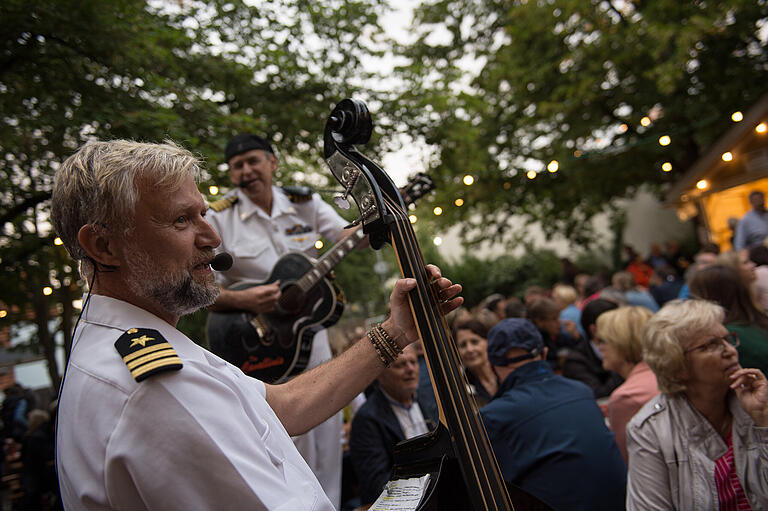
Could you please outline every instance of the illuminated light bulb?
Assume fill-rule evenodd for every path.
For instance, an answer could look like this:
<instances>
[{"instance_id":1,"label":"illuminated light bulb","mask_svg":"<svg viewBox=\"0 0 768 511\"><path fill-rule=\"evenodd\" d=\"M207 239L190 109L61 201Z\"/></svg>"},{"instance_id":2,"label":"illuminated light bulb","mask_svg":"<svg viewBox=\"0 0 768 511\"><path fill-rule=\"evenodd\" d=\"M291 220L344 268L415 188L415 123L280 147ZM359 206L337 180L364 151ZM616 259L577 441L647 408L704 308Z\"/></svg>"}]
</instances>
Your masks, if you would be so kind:
<instances>
[{"instance_id":1,"label":"illuminated light bulb","mask_svg":"<svg viewBox=\"0 0 768 511\"><path fill-rule=\"evenodd\" d=\"M468 186L472 185L474 182L474 177L471 175L468 174L463 177L463 183Z\"/></svg>"},{"instance_id":2,"label":"illuminated light bulb","mask_svg":"<svg viewBox=\"0 0 768 511\"><path fill-rule=\"evenodd\" d=\"M503 187L505 190L509 190L511 187L511 183L507 181L508 182L504 182Z\"/></svg>"},{"instance_id":3,"label":"illuminated light bulb","mask_svg":"<svg viewBox=\"0 0 768 511\"><path fill-rule=\"evenodd\" d=\"M731 115L731 119L735 122L740 122L742 119L743 121L743 115L741 111L736 111Z\"/></svg>"},{"instance_id":4,"label":"illuminated light bulb","mask_svg":"<svg viewBox=\"0 0 768 511\"><path fill-rule=\"evenodd\" d=\"M317 240L314 245L316 249L321 249L324 245L323 241L321 240Z\"/></svg>"},{"instance_id":5,"label":"illuminated light bulb","mask_svg":"<svg viewBox=\"0 0 768 511\"><path fill-rule=\"evenodd\" d=\"M4 318L6 317L8 313L7 310L0 310L0 318Z\"/></svg>"},{"instance_id":6,"label":"illuminated light bulb","mask_svg":"<svg viewBox=\"0 0 768 511\"><path fill-rule=\"evenodd\" d=\"M433 238L433 244L437 246L441 245L443 241L441 237L437 236Z\"/></svg>"},{"instance_id":7,"label":"illuminated light bulb","mask_svg":"<svg viewBox=\"0 0 768 511\"><path fill-rule=\"evenodd\" d=\"M628 129L628 125L625 123L624 123L620 125L619 130L622 133L626 132Z\"/></svg>"},{"instance_id":8,"label":"illuminated light bulb","mask_svg":"<svg viewBox=\"0 0 768 511\"><path fill-rule=\"evenodd\" d=\"M457 198L454 202L455 206L459 207L463 206L464 202L464 200L460 198Z\"/></svg>"},{"instance_id":9,"label":"illuminated light bulb","mask_svg":"<svg viewBox=\"0 0 768 511\"><path fill-rule=\"evenodd\" d=\"M53 242L54 244L58 246L63 245L63 242L60 237L56 237Z\"/></svg>"},{"instance_id":10,"label":"illuminated light bulb","mask_svg":"<svg viewBox=\"0 0 768 511\"><path fill-rule=\"evenodd\" d=\"M409 215L409 220L412 224L416 223L418 219L417 216L412 214L413 215Z\"/></svg>"},{"instance_id":11,"label":"illuminated light bulb","mask_svg":"<svg viewBox=\"0 0 768 511\"><path fill-rule=\"evenodd\" d=\"M640 120L641 125L645 127L649 126L651 124L651 120L647 115Z\"/></svg>"},{"instance_id":12,"label":"illuminated light bulb","mask_svg":"<svg viewBox=\"0 0 768 511\"><path fill-rule=\"evenodd\" d=\"M573 153L574 157L578 158L582 156L582 152L579 150L575 150Z\"/></svg>"},{"instance_id":13,"label":"illuminated light bulb","mask_svg":"<svg viewBox=\"0 0 768 511\"><path fill-rule=\"evenodd\" d=\"M557 172L559 168L559 164L557 160L552 160L547 166L547 170L551 173Z\"/></svg>"},{"instance_id":14,"label":"illuminated light bulb","mask_svg":"<svg viewBox=\"0 0 768 511\"><path fill-rule=\"evenodd\" d=\"M709 184L707 180L701 180L696 183L696 187L700 190L706 190L709 186Z\"/></svg>"},{"instance_id":15,"label":"illuminated light bulb","mask_svg":"<svg viewBox=\"0 0 768 511\"><path fill-rule=\"evenodd\" d=\"M755 131L758 133L763 134L767 132L768 130L768 124L767 124L763 122L759 124L755 127Z\"/></svg>"},{"instance_id":16,"label":"illuminated light bulb","mask_svg":"<svg viewBox=\"0 0 768 511\"><path fill-rule=\"evenodd\" d=\"M209 194L212 195L216 195L219 193L219 189L218 186L214 185L210 185L212 186L209 186Z\"/></svg>"},{"instance_id":17,"label":"illuminated light bulb","mask_svg":"<svg viewBox=\"0 0 768 511\"><path fill-rule=\"evenodd\" d=\"M537 174L535 171L531 170L527 172L526 175L529 179L533 179L536 178Z\"/></svg>"},{"instance_id":18,"label":"illuminated light bulb","mask_svg":"<svg viewBox=\"0 0 768 511\"><path fill-rule=\"evenodd\" d=\"M441 215L443 211L441 207L438 206L433 209L433 213L437 216Z\"/></svg>"},{"instance_id":19,"label":"illuminated light bulb","mask_svg":"<svg viewBox=\"0 0 768 511\"><path fill-rule=\"evenodd\" d=\"M662 165L662 170L665 172L670 172L672 169L672 164L669 162L664 162Z\"/></svg>"},{"instance_id":20,"label":"illuminated light bulb","mask_svg":"<svg viewBox=\"0 0 768 511\"><path fill-rule=\"evenodd\" d=\"M658 141L660 145L665 146L669 145L671 142L671 137L667 135L664 135L660 137Z\"/></svg>"},{"instance_id":21,"label":"illuminated light bulb","mask_svg":"<svg viewBox=\"0 0 768 511\"><path fill-rule=\"evenodd\" d=\"M733 154L730 152L724 152L721 157L723 161L728 162L732 161L733 159Z\"/></svg>"},{"instance_id":22,"label":"illuminated light bulb","mask_svg":"<svg viewBox=\"0 0 768 511\"><path fill-rule=\"evenodd\" d=\"M47 286L45 287L44 287L42 291L45 296L48 296L52 294L53 290L51 287Z\"/></svg>"}]
</instances>

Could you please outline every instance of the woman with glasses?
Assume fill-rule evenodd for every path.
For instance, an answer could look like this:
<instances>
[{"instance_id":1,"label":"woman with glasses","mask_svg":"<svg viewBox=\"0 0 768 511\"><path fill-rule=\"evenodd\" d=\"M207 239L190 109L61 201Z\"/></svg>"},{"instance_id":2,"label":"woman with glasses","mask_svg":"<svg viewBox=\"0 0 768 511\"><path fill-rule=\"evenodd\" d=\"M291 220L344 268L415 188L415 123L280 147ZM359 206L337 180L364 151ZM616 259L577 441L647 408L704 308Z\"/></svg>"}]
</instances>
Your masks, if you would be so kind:
<instances>
[{"instance_id":1,"label":"woman with glasses","mask_svg":"<svg viewBox=\"0 0 768 511\"><path fill-rule=\"evenodd\" d=\"M723 324L725 313L721 307L706 300L670 301L647 322L643 337L643 357L655 374L662 393L647 403L633 418L627 428L627 445L629 456L627 510L764 510L768 501L768 382L761 370L741 368L737 352L738 336L728 331Z\"/></svg>"},{"instance_id":2,"label":"woman with glasses","mask_svg":"<svg viewBox=\"0 0 768 511\"><path fill-rule=\"evenodd\" d=\"M690 281L691 296L719 303L725 310L725 327L739 336L740 344L737 350L740 362L743 366L756 368L768 374L768 314L758 306L749 287L739 275L739 271L727 266L715 265L696 271Z\"/></svg>"},{"instance_id":3,"label":"woman with glasses","mask_svg":"<svg viewBox=\"0 0 768 511\"><path fill-rule=\"evenodd\" d=\"M607 416L610 428L614 433L616 442L626 463L627 456L625 430L627 423L644 404L659 393L655 375L642 359L642 334L644 326L653 314L648 308L641 306L626 306L608 311L598 317L596 323L596 345L602 356L602 365L604 369L618 373L625 381L611 393L607 406Z\"/></svg>"}]
</instances>

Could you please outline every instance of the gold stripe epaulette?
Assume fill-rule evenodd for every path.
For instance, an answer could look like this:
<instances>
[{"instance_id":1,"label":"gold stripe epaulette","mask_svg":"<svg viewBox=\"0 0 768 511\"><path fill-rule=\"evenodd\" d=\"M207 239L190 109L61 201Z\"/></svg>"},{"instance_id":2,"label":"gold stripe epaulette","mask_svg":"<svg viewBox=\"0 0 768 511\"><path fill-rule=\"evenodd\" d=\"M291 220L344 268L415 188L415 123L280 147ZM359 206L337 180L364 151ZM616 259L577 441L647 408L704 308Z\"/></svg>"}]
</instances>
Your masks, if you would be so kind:
<instances>
[{"instance_id":1,"label":"gold stripe epaulette","mask_svg":"<svg viewBox=\"0 0 768 511\"><path fill-rule=\"evenodd\" d=\"M309 187L305 186L283 186L282 189L288 197L292 203L301 203L306 202L312 199L313 190Z\"/></svg>"},{"instance_id":2,"label":"gold stripe epaulette","mask_svg":"<svg viewBox=\"0 0 768 511\"><path fill-rule=\"evenodd\" d=\"M216 201L209 203L209 207L214 211L219 212L224 210L232 206L238 202L238 195L233 195L231 196L225 197Z\"/></svg>"},{"instance_id":3,"label":"gold stripe epaulette","mask_svg":"<svg viewBox=\"0 0 768 511\"><path fill-rule=\"evenodd\" d=\"M141 328L130 328L115 343L116 348L134 378L138 383L151 376L162 372L181 369L183 365L175 350L157 330Z\"/></svg>"}]
</instances>

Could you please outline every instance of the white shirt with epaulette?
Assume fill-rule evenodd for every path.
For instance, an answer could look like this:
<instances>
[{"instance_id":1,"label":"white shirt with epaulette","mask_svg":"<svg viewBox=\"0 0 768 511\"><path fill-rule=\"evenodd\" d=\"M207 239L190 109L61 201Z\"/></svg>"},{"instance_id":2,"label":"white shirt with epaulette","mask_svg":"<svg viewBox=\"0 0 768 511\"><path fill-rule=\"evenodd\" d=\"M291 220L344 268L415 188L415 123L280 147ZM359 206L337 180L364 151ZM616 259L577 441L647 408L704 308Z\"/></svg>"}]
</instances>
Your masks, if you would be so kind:
<instances>
[{"instance_id":1,"label":"white shirt with epaulette","mask_svg":"<svg viewBox=\"0 0 768 511\"><path fill-rule=\"evenodd\" d=\"M183 334L153 314L122 301L93 294L78 327L59 404L57 440L57 466L64 507L68 510L287 510L333 510L333 506L266 401L264 383L246 376L237 368L193 343ZM139 330L133 344L151 339L161 351L172 351L169 357L160 359L159 367L174 365L176 356L183 367L154 374L137 383L155 355L141 355L152 350L137 347L135 353L127 355L116 350L115 341L134 329Z\"/></svg>"}]
</instances>

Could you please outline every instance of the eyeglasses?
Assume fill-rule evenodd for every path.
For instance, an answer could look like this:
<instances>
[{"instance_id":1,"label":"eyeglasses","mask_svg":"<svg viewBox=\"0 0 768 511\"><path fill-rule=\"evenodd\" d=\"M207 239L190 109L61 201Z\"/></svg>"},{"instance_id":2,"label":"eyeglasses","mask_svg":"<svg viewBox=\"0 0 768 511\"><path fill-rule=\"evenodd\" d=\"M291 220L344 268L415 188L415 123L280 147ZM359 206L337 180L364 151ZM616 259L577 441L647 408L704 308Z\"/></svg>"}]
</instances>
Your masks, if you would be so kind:
<instances>
[{"instance_id":1,"label":"eyeglasses","mask_svg":"<svg viewBox=\"0 0 768 511\"><path fill-rule=\"evenodd\" d=\"M715 353L717 352L722 353L726 343L731 346L736 347L740 344L738 336L736 332L730 332L722 336L711 339L707 342L691 348L684 350L686 354L692 351L700 351L708 353Z\"/></svg>"}]
</instances>

